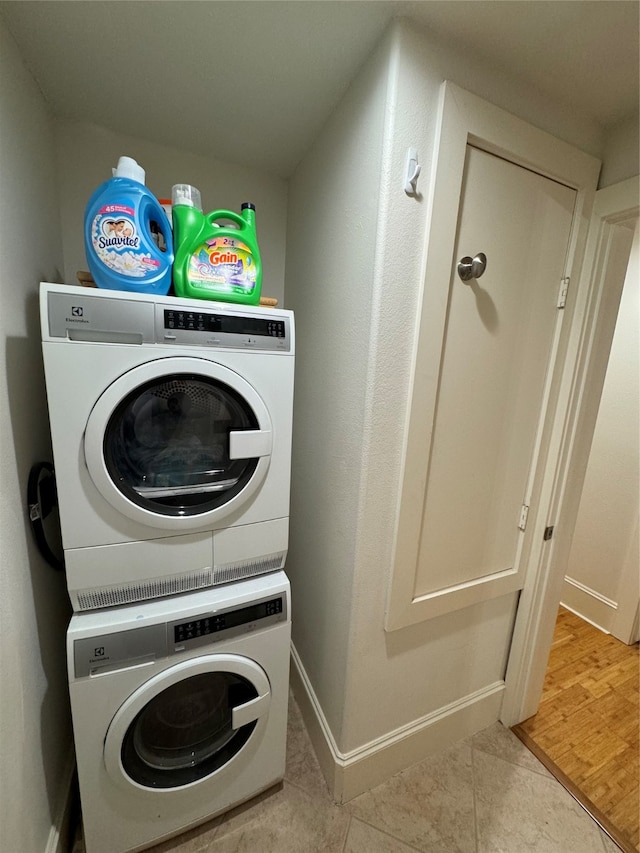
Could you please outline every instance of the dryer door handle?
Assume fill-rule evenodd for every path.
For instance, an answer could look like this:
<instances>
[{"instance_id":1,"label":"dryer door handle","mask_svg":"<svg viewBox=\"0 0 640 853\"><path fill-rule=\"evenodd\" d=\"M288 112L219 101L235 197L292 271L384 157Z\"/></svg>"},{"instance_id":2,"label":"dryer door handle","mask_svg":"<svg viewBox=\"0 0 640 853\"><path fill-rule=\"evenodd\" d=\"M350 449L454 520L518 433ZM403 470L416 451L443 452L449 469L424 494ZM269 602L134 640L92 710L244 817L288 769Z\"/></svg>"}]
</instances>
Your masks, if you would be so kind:
<instances>
[{"instance_id":1,"label":"dryer door handle","mask_svg":"<svg viewBox=\"0 0 640 853\"><path fill-rule=\"evenodd\" d=\"M231 460L236 459L246 459L266 456L270 455L272 448L272 434L270 430L255 430L241 431L238 430L229 432L229 457Z\"/></svg>"},{"instance_id":2,"label":"dryer door handle","mask_svg":"<svg viewBox=\"0 0 640 853\"><path fill-rule=\"evenodd\" d=\"M267 693L252 700L242 705L237 706L232 709L232 729L237 730L250 723L267 713L269 707L271 696L270 692Z\"/></svg>"}]
</instances>

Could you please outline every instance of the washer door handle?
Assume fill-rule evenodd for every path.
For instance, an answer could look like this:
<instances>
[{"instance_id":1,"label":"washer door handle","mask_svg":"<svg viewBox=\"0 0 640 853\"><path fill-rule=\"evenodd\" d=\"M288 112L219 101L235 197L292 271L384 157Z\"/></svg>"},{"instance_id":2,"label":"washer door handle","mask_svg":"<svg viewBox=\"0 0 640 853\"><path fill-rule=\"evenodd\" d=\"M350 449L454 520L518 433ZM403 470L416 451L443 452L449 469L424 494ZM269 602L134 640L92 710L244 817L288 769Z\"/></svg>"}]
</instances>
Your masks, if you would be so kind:
<instances>
[{"instance_id":1,"label":"washer door handle","mask_svg":"<svg viewBox=\"0 0 640 853\"><path fill-rule=\"evenodd\" d=\"M242 705L237 706L232 709L232 729L237 730L252 722L267 713L270 703L271 694L268 692L265 694L257 697Z\"/></svg>"},{"instance_id":2,"label":"washer door handle","mask_svg":"<svg viewBox=\"0 0 640 853\"><path fill-rule=\"evenodd\" d=\"M251 430L243 431L238 430L229 432L229 459L246 459L266 456L270 455L272 448L272 434L270 430Z\"/></svg>"}]
</instances>

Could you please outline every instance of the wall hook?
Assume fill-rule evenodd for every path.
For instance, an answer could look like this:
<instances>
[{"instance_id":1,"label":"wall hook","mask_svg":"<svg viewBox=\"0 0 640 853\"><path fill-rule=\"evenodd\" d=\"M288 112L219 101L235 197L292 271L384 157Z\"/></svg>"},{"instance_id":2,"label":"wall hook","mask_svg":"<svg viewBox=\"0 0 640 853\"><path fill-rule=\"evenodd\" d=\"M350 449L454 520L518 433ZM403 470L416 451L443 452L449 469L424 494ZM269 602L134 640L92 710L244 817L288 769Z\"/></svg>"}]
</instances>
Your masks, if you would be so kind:
<instances>
[{"instance_id":1,"label":"wall hook","mask_svg":"<svg viewBox=\"0 0 640 853\"><path fill-rule=\"evenodd\" d=\"M405 180L404 191L409 195L417 195L417 182L421 171L421 167L418 163L417 150L416 148L409 148L407 156L405 175Z\"/></svg>"}]
</instances>

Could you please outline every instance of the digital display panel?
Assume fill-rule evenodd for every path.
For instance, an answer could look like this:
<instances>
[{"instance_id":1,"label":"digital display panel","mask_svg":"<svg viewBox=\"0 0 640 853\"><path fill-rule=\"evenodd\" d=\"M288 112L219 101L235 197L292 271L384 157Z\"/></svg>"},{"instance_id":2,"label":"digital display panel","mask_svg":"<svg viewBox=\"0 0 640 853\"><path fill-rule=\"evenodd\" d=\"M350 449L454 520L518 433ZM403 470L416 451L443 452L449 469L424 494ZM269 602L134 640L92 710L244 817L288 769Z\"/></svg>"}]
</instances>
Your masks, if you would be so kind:
<instances>
[{"instance_id":1,"label":"digital display panel","mask_svg":"<svg viewBox=\"0 0 640 853\"><path fill-rule=\"evenodd\" d=\"M283 609L283 598L279 597L268 601L255 604L224 613L207 615L174 626L174 642L178 643L212 634L282 613Z\"/></svg>"},{"instance_id":2,"label":"digital display panel","mask_svg":"<svg viewBox=\"0 0 640 853\"><path fill-rule=\"evenodd\" d=\"M203 312L176 310L164 310L164 329L176 330L199 331L211 333L221 333L242 334L254 336L284 338L286 333L285 321L280 319L226 315Z\"/></svg>"}]
</instances>

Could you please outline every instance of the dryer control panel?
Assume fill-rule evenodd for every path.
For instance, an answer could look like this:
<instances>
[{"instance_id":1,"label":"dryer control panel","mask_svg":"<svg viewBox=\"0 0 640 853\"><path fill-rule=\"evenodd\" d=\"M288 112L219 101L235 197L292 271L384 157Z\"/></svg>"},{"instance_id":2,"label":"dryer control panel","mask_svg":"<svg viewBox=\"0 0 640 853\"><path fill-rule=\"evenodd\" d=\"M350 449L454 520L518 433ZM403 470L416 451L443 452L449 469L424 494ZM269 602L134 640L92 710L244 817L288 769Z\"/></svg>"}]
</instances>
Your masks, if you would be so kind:
<instances>
[{"instance_id":1,"label":"dryer control panel","mask_svg":"<svg viewBox=\"0 0 640 853\"><path fill-rule=\"evenodd\" d=\"M157 297L95 289L45 284L41 293L41 317L44 339L61 340L78 343L179 345L218 349L252 350L260 352L293 354L293 317L290 311L258 306L221 305L199 300L181 300L174 297Z\"/></svg>"},{"instance_id":2,"label":"dryer control panel","mask_svg":"<svg viewBox=\"0 0 640 853\"><path fill-rule=\"evenodd\" d=\"M289 321L287 317L269 317L246 314L224 312L219 310L190 310L180 306L169 308L157 306L157 322L162 328L162 339L166 343L174 343L182 345L213 346L289 352L291 347L290 338Z\"/></svg>"},{"instance_id":3,"label":"dryer control panel","mask_svg":"<svg viewBox=\"0 0 640 853\"><path fill-rule=\"evenodd\" d=\"M243 606L198 613L189 618L149 625L75 640L73 645L74 659L74 673L76 677L94 676L145 664L185 651L207 646L251 632L268 628L287 620L287 598L283 595L276 595Z\"/></svg>"}]
</instances>

